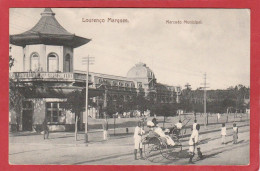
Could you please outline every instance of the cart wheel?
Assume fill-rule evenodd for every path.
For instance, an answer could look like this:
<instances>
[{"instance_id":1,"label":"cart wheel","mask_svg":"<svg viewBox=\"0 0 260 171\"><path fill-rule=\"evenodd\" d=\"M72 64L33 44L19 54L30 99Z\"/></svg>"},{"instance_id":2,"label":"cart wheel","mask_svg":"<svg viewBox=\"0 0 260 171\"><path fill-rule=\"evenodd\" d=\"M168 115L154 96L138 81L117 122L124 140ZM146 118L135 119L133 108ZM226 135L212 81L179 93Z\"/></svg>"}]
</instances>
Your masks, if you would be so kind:
<instances>
[{"instance_id":1,"label":"cart wheel","mask_svg":"<svg viewBox=\"0 0 260 171\"><path fill-rule=\"evenodd\" d=\"M167 146L167 149L165 149L165 156L164 154L165 158L167 158L169 160L173 160L180 157L179 156L179 155L182 150L182 145L180 141L176 136L172 136L172 138L175 143L175 145L173 146Z\"/></svg>"},{"instance_id":2,"label":"cart wheel","mask_svg":"<svg viewBox=\"0 0 260 171\"><path fill-rule=\"evenodd\" d=\"M171 151L170 151L169 147L166 142L162 141L162 143L160 145L160 152L163 157L167 159L168 159Z\"/></svg>"},{"instance_id":3,"label":"cart wheel","mask_svg":"<svg viewBox=\"0 0 260 171\"><path fill-rule=\"evenodd\" d=\"M175 142L175 146L174 146L177 151L180 152L182 151L182 144L180 140L177 136L172 136L173 141Z\"/></svg>"},{"instance_id":4,"label":"cart wheel","mask_svg":"<svg viewBox=\"0 0 260 171\"><path fill-rule=\"evenodd\" d=\"M146 159L147 159L152 162L155 162L159 160L160 154L160 144L161 144L159 139L156 137L152 137L154 138L150 138L144 145L144 152Z\"/></svg>"}]
</instances>

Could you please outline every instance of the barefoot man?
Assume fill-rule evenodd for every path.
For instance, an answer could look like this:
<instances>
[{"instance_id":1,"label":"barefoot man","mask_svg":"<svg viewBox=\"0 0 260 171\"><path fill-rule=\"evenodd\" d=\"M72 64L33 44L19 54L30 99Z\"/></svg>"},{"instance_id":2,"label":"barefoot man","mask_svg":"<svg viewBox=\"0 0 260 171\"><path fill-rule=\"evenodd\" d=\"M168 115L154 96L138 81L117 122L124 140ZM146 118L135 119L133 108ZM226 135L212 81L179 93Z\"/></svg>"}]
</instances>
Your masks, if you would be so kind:
<instances>
[{"instance_id":1,"label":"barefoot man","mask_svg":"<svg viewBox=\"0 0 260 171\"><path fill-rule=\"evenodd\" d=\"M134 152L135 160L137 160L137 152L139 148L140 154L141 159L143 159L142 150L142 146L143 146L141 141L142 137L142 135L146 132L142 129L141 124L141 123L139 120L138 124L135 129L134 134Z\"/></svg>"}]
</instances>

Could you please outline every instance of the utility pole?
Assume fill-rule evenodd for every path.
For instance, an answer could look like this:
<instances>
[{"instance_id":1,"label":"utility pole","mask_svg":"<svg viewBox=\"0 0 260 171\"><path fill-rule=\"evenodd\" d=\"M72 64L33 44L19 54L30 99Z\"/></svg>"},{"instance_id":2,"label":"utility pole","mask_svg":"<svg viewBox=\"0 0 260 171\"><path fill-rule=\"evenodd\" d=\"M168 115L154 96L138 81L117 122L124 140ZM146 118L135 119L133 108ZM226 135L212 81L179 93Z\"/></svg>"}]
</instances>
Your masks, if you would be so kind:
<instances>
[{"instance_id":1,"label":"utility pole","mask_svg":"<svg viewBox=\"0 0 260 171\"><path fill-rule=\"evenodd\" d=\"M191 85L188 83L187 82L185 86L186 88L186 92L185 90L186 94L185 92L186 96L185 94L186 98L185 99L186 103L186 107L184 108L186 108L186 112L189 112L187 111L191 110L191 105L190 104L192 103L190 103L192 99L191 98L191 87L190 89Z\"/></svg>"},{"instance_id":2,"label":"utility pole","mask_svg":"<svg viewBox=\"0 0 260 171\"><path fill-rule=\"evenodd\" d=\"M82 60L82 64L87 66L86 71L86 103L85 108L86 112L85 119L85 143L88 143L88 93L89 77L89 66L91 63L92 65L94 61L94 57L89 57L89 56L87 57L83 57Z\"/></svg>"},{"instance_id":3,"label":"utility pole","mask_svg":"<svg viewBox=\"0 0 260 171\"><path fill-rule=\"evenodd\" d=\"M207 95L207 88L210 88L208 87L207 86L208 82L207 84L207 75L208 74L204 73L204 83L202 83L203 85L203 87L201 87L204 91L204 115L206 115L206 124L204 125L208 125L208 114L206 110Z\"/></svg>"},{"instance_id":4,"label":"utility pole","mask_svg":"<svg viewBox=\"0 0 260 171\"><path fill-rule=\"evenodd\" d=\"M176 101L179 105L180 101L179 97L181 94L181 88L179 86L176 88L176 92L177 98L176 96Z\"/></svg>"},{"instance_id":5,"label":"utility pole","mask_svg":"<svg viewBox=\"0 0 260 171\"><path fill-rule=\"evenodd\" d=\"M181 120L181 115L179 105L180 101L179 97L181 94L181 90L179 86L177 87L176 88L176 96L177 94L176 100L178 108L177 107L178 110L177 111L179 116L179 120Z\"/></svg>"}]
</instances>

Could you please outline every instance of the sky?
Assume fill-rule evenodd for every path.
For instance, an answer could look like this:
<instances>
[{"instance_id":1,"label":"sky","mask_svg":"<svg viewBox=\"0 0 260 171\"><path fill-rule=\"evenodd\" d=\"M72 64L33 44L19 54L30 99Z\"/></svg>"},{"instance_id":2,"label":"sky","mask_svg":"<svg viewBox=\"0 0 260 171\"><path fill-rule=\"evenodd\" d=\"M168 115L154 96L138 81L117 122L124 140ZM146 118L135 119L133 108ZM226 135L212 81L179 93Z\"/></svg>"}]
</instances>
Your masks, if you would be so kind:
<instances>
[{"instance_id":1,"label":"sky","mask_svg":"<svg viewBox=\"0 0 260 171\"><path fill-rule=\"evenodd\" d=\"M238 84L242 84L246 86L250 85L250 9L197 9L143 8L137 8L133 9L127 8L53 8L57 20L65 29L71 33L87 38L92 39L89 43L74 49L74 70L85 70L86 66L82 65L82 57L90 56L95 58L94 64L90 66L90 71L95 72L119 76L126 76L127 72L136 64L140 62L144 63L153 71L158 82L165 84L184 87L188 82L193 90L204 85L204 73L207 73L207 81L209 89L224 89ZM10 34L18 34L28 30L34 26L41 17L40 13L45 9L41 8L12 8L10 11ZM15 58L15 64L11 72L22 71L22 48L17 46L12 45L12 54ZM107 18L120 19L128 19L127 23L107 22ZM82 22L82 19L104 19L105 23L93 22ZM202 24L185 24L183 20L192 21L200 21ZM182 21L182 24L167 24L166 20L173 21Z\"/></svg>"}]
</instances>

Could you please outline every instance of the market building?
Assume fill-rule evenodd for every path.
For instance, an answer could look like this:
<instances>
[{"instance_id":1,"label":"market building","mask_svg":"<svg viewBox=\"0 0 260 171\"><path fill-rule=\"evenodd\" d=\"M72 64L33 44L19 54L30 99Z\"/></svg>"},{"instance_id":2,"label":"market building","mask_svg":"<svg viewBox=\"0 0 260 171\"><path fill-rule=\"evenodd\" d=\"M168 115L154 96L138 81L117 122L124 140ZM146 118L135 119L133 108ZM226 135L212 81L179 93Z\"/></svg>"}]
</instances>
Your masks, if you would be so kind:
<instances>
[{"instance_id":1,"label":"market building","mask_svg":"<svg viewBox=\"0 0 260 171\"><path fill-rule=\"evenodd\" d=\"M14 35L10 35L10 43L13 45L23 47L23 72L10 72L9 77L18 85L19 91L21 91L25 98L22 104L21 118L17 124L16 116L15 112L10 110L10 123L13 125L19 125L19 130L26 131L30 131L38 125L41 125L46 116L48 120L51 130L64 131L73 129L74 122L74 114L62 108L62 103L66 102L66 95L71 92L78 89L81 90L86 87L86 73L78 70L74 69L73 65L75 58L73 52L75 48L85 45L92 40L70 33L59 24L55 17L55 13L48 7L41 13L41 18L37 24L31 29L23 33ZM161 103L172 103L178 100L178 95L180 91L180 87L170 86L157 83L155 75L151 69L143 63L138 63L129 70L125 77L90 72L88 85L89 89L89 97L93 99L98 106L89 109L89 116L93 118L98 118L102 117L102 109L106 106L108 101L115 101L119 99L127 102L135 96L141 93L145 96L149 95L157 101ZM81 113L80 122L84 123L84 113Z\"/></svg>"}]
</instances>

